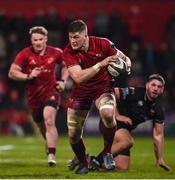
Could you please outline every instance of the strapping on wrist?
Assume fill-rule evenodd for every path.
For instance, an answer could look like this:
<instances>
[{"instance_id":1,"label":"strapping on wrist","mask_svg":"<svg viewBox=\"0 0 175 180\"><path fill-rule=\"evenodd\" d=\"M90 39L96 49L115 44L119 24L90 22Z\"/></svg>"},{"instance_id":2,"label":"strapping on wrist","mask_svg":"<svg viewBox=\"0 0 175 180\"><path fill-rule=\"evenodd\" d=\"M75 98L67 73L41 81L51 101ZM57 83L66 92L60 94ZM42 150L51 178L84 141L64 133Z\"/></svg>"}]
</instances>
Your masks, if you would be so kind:
<instances>
[{"instance_id":1,"label":"strapping on wrist","mask_svg":"<svg viewBox=\"0 0 175 180\"><path fill-rule=\"evenodd\" d=\"M101 67L100 63L98 63L94 65L93 68L96 72L99 72L101 68Z\"/></svg>"}]
</instances>

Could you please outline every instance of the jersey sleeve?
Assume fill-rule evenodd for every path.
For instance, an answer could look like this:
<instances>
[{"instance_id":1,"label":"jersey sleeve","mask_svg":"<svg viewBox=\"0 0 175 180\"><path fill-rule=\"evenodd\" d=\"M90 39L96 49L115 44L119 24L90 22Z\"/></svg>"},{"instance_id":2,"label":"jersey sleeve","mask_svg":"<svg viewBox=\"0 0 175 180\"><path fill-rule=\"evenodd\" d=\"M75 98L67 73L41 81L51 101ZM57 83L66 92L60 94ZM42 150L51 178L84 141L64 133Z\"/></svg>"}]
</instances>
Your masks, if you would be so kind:
<instances>
[{"instance_id":1,"label":"jersey sleeve","mask_svg":"<svg viewBox=\"0 0 175 180\"><path fill-rule=\"evenodd\" d=\"M161 104L159 104L161 103L157 104L156 109L155 107L156 112L155 116L153 120L153 123L158 123L162 124L164 121L165 117L165 113L163 108Z\"/></svg>"},{"instance_id":2,"label":"jersey sleeve","mask_svg":"<svg viewBox=\"0 0 175 180\"><path fill-rule=\"evenodd\" d=\"M62 49L58 48L55 48L56 52L57 59L56 63L59 64L61 64L63 60L63 55L62 57L63 52Z\"/></svg>"},{"instance_id":3,"label":"jersey sleeve","mask_svg":"<svg viewBox=\"0 0 175 180\"><path fill-rule=\"evenodd\" d=\"M16 55L16 56L14 60L14 63L18 65L22 68L24 68L26 64L26 50L25 49L21 51Z\"/></svg>"},{"instance_id":4,"label":"jersey sleeve","mask_svg":"<svg viewBox=\"0 0 175 180\"><path fill-rule=\"evenodd\" d=\"M77 59L75 55L72 53L74 52L72 52L68 49L66 48L63 53L63 60L68 68L72 66L77 65L79 64Z\"/></svg>"}]
</instances>

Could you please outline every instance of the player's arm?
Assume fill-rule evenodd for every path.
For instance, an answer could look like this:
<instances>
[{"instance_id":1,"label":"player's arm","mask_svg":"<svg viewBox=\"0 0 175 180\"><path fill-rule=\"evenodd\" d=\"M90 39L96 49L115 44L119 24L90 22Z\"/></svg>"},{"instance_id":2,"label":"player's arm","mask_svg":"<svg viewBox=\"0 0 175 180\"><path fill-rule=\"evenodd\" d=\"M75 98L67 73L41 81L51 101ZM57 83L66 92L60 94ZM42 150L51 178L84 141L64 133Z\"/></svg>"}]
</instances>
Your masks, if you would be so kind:
<instances>
[{"instance_id":1,"label":"player's arm","mask_svg":"<svg viewBox=\"0 0 175 180\"><path fill-rule=\"evenodd\" d=\"M116 102L115 116L116 120L123 122L126 124L132 125L132 120L128 117L120 114L118 110L117 104ZM116 99L117 102L119 102L120 98L120 92L119 88L114 88L114 92Z\"/></svg>"},{"instance_id":2,"label":"player's arm","mask_svg":"<svg viewBox=\"0 0 175 180\"><path fill-rule=\"evenodd\" d=\"M99 62L93 66L89 68L83 69L82 69L80 65L76 65L69 67L68 66L68 70L69 74L74 81L78 84L86 82L96 75L100 70L101 68L106 67L109 63L110 62L114 62L115 60L115 56L113 55L114 56L110 56L106 58L100 62Z\"/></svg>"},{"instance_id":3,"label":"player's arm","mask_svg":"<svg viewBox=\"0 0 175 180\"><path fill-rule=\"evenodd\" d=\"M23 81L29 80L35 78L33 77L37 77L40 73L42 71L38 68L33 69L31 73L29 74L24 73L22 72L22 68L18 65L14 63L12 63L12 64L9 71L8 76L10 78L14 80Z\"/></svg>"},{"instance_id":4,"label":"player's arm","mask_svg":"<svg viewBox=\"0 0 175 180\"><path fill-rule=\"evenodd\" d=\"M56 87L59 92L62 92L65 88L66 83L69 76L69 74L66 66L64 62L62 62L61 75L61 79L56 82Z\"/></svg>"},{"instance_id":5,"label":"player's arm","mask_svg":"<svg viewBox=\"0 0 175 180\"><path fill-rule=\"evenodd\" d=\"M159 124L161 123L155 123L153 128L153 132L154 146L154 150L156 158L157 164L159 166L163 168L167 171L170 171L171 169L165 162L163 158L163 154L164 138L164 125L163 123Z\"/></svg>"}]
</instances>

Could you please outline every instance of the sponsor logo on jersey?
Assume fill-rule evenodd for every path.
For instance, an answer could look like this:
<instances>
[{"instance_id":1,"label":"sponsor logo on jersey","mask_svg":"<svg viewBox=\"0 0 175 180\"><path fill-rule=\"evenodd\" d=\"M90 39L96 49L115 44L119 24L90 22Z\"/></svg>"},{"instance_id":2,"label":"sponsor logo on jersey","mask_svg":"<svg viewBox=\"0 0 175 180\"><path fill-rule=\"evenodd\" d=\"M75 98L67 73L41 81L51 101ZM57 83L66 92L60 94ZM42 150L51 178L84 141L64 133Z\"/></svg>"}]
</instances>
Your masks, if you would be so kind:
<instances>
[{"instance_id":1,"label":"sponsor logo on jersey","mask_svg":"<svg viewBox=\"0 0 175 180\"><path fill-rule=\"evenodd\" d=\"M96 54L96 57L101 57L103 55L101 54Z\"/></svg>"}]
</instances>

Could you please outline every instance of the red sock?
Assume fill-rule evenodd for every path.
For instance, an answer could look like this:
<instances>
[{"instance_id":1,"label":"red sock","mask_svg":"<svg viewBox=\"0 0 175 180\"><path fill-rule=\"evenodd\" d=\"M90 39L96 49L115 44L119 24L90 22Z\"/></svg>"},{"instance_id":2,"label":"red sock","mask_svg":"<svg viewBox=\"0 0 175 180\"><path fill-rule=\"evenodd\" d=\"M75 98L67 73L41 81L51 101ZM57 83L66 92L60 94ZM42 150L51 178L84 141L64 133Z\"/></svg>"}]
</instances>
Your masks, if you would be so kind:
<instances>
[{"instance_id":1,"label":"red sock","mask_svg":"<svg viewBox=\"0 0 175 180\"><path fill-rule=\"evenodd\" d=\"M50 154L54 154L54 156L56 152L56 148L53 148L49 147L48 150L49 155Z\"/></svg>"},{"instance_id":2,"label":"red sock","mask_svg":"<svg viewBox=\"0 0 175 180\"><path fill-rule=\"evenodd\" d=\"M102 133L104 141L104 146L103 153L111 153L111 149L114 137L115 131L116 131L116 127L111 128L107 128L102 121L101 119L100 121L100 126L99 124L100 132Z\"/></svg>"}]
</instances>

